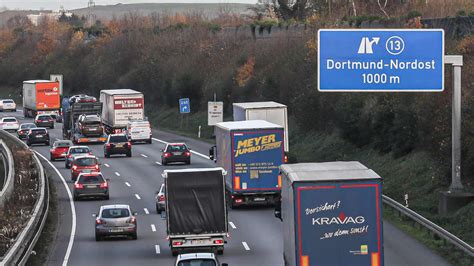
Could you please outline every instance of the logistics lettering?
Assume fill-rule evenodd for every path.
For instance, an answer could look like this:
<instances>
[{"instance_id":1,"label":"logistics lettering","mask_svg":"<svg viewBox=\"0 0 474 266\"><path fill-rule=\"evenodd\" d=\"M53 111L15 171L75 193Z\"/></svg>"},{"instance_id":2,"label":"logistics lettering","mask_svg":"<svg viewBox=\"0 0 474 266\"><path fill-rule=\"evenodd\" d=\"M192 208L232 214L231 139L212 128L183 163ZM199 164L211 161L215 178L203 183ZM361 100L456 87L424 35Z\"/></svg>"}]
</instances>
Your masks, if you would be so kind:
<instances>
[{"instance_id":1,"label":"logistics lettering","mask_svg":"<svg viewBox=\"0 0 474 266\"><path fill-rule=\"evenodd\" d=\"M276 141L276 134L269 134L271 135L262 136L243 140L239 140L237 144L237 148L235 152L235 158L243 154L256 152L269 150L276 149L281 147L282 143L281 141Z\"/></svg>"}]
</instances>

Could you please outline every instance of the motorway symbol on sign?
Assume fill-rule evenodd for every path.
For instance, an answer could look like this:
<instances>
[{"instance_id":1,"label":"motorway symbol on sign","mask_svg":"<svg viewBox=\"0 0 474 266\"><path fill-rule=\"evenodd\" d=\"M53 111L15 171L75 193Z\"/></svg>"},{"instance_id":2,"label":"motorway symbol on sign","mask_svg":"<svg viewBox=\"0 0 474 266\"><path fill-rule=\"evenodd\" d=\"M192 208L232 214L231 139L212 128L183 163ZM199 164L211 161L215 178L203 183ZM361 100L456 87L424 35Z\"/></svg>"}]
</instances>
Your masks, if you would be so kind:
<instances>
[{"instance_id":1,"label":"motorway symbol on sign","mask_svg":"<svg viewBox=\"0 0 474 266\"><path fill-rule=\"evenodd\" d=\"M318 91L415 91L419 92L426 91L443 91L444 87L444 31L440 29L405 29L401 30L385 29L370 30L366 29L323 29L318 31Z\"/></svg>"},{"instance_id":2,"label":"motorway symbol on sign","mask_svg":"<svg viewBox=\"0 0 474 266\"><path fill-rule=\"evenodd\" d=\"M189 98L181 98L183 99L179 99L180 111L180 113L190 113L190 102Z\"/></svg>"}]
</instances>

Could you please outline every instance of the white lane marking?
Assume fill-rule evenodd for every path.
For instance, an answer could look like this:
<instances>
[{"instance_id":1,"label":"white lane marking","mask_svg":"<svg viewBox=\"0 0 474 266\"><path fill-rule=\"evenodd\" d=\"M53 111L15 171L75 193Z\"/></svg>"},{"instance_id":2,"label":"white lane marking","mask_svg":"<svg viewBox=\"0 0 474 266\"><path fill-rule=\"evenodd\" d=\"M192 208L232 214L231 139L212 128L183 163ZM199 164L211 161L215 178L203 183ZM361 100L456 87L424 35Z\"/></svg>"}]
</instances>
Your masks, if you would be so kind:
<instances>
[{"instance_id":1,"label":"white lane marking","mask_svg":"<svg viewBox=\"0 0 474 266\"><path fill-rule=\"evenodd\" d=\"M61 140L59 138L55 138L56 142L57 141Z\"/></svg>"},{"instance_id":2,"label":"white lane marking","mask_svg":"<svg viewBox=\"0 0 474 266\"><path fill-rule=\"evenodd\" d=\"M129 187L131 187L130 183L129 182L125 182L125 185Z\"/></svg>"},{"instance_id":3,"label":"white lane marking","mask_svg":"<svg viewBox=\"0 0 474 266\"><path fill-rule=\"evenodd\" d=\"M148 216L149 212L147 208L146 208L144 208L145 215L146 213Z\"/></svg>"},{"instance_id":4,"label":"white lane marking","mask_svg":"<svg viewBox=\"0 0 474 266\"><path fill-rule=\"evenodd\" d=\"M160 250L160 246L159 245L155 245L155 250L156 254L160 254L162 252Z\"/></svg>"},{"instance_id":5,"label":"white lane marking","mask_svg":"<svg viewBox=\"0 0 474 266\"><path fill-rule=\"evenodd\" d=\"M158 165L163 165L161 163L157 161L158 162L154 162Z\"/></svg>"},{"instance_id":6,"label":"white lane marking","mask_svg":"<svg viewBox=\"0 0 474 266\"><path fill-rule=\"evenodd\" d=\"M147 158L148 158L148 156L144 154L140 154L142 157Z\"/></svg>"},{"instance_id":7,"label":"white lane marking","mask_svg":"<svg viewBox=\"0 0 474 266\"><path fill-rule=\"evenodd\" d=\"M110 165L106 163L103 165L109 168L110 166Z\"/></svg>"},{"instance_id":8,"label":"white lane marking","mask_svg":"<svg viewBox=\"0 0 474 266\"><path fill-rule=\"evenodd\" d=\"M120 176L120 173L116 172L115 173L116 176Z\"/></svg>"},{"instance_id":9,"label":"white lane marking","mask_svg":"<svg viewBox=\"0 0 474 266\"><path fill-rule=\"evenodd\" d=\"M135 197L140 200L142 198L137 194L135 194Z\"/></svg>"},{"instance_id":10,"label":"white lane marking","mask_svg":"<svg viewBox=\"0 0 474 266\"><path fill-rule=\"evenodd\" d=\"M250 249L247 243L246 242L242 242L243 246L244 246L245 250L249 251Z\"/></svg>"},{"instance_id":11,"label":"white lane marking","mask_svg":"<svg viewBox=\"0 0 474 266\"><path fill-rule=\"evenodd\" d=\"M236 229L236 227L234 223L230 221L229 223L232 228L235 229Z\"/></svg>"},{"instance_id":12,"label":"white lane marking","mask_svg":"<svg viewBox=\"0 0 474 266\"><path fill-rule=\"evenodd\" d=\"M156 232L156 228L154 224L151 224L151 230L154 232Z\"/></svg>"},{"instance_id":13,"label":"white lane marking","mask_svg":"<svg viewBox=\"0 0 474 266\"><path fill-rule=\"evenodd\" d=\"M71 209L72 217L71 233L70 236L67 248L62 265L67 266L74 242L75 235L76 229L76 212L74 203L71 191L70 190L65 179L61 174L57 168L42 155L39 152L35 151L35 153L44 159L55 171L60 178L65 188L68 195Z\"/></svg>"},{"instance_id":14,"label":"white lane marking","mask_svg":"<svg viewBox=\"0 0 474 266\"><path fill-rule=\"evenodd\" d=\"M192 150L191 153L195 154L206 159L210 159L209 156L202 154L198 152ZM158 139L154 138L151 138L154 140L164 144L168 144L168 142Z\"/></svg>"}]
</instances>

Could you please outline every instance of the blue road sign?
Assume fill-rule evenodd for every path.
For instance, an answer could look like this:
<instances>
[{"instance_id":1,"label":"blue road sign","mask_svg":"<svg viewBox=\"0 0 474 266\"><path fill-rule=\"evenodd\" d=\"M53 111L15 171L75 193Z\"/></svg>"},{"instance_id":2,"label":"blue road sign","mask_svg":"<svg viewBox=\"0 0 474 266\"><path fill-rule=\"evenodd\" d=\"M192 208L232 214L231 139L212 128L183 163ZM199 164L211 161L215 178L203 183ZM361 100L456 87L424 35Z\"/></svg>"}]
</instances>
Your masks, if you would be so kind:
<instances>
[{"instance_id":1,"label":"blue road sign","mask_svg":"<svg viewBox=\"0 0 474 266\"><path fill-rule=\"evenodd\" d=\"M368 30L364 29L324 29L318 31L318 91L325 91L430 91L443 91L444 87L444 31L440 29L405 29L401 30L387 29Z\"/></svg>"},{"instance_id":2,"label":"blue road sign","mask_svg":"<svg viewBox=\"0 0 474 266\"><path fill-rule=\"evenodd\" d=\"M180 113L190 113L190 102L189 98L181 98L183 99L179 99L180 111Z\"/></svg>"}]
</instances>

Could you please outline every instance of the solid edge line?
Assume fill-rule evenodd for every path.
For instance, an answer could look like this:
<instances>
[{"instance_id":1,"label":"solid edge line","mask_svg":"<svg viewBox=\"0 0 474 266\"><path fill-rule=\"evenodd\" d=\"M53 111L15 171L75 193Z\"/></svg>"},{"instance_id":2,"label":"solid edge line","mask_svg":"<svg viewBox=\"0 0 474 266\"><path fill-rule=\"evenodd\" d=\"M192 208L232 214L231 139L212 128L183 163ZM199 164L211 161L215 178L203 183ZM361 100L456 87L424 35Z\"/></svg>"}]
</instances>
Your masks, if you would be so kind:
<instances>
[{"instance_id":1,"label":"solid edge line","mask_svg":"<svg viewBox=\"0 0 474 266\"><path fill-rule=\"evenodd\" d=\"M72 220L71 233L68 245L64 259L62 265L65 266L69 263L68 262L72 249L74 242L75 235L76 229L76 214L74 202L72 196L72 194L69 188L65 179L56 167L48 160L41 154L39 152L35 151L35 153L45 160L54 169L57 174L61 179L62 182L66 189L69 199L72 215Z\"/></svg>"},{"instance_id":2,"label":"solid edge line","mask_svg":"<svg viewBox=\"0 0 474 266\"><path fill-rule=\"evenodd\" d=\"M198 152L191 150L191 153L195 154L202 157L206 159L210 159L209 156L207 156ZM168 142L155 138L151 138L154 140L164 144L168 144Z\"/></svg>"},{"instance_id":3,"label":"solid edge line","mask_svg":"<svg viewBox=\"0 0 474 266\"><path fill-rule=\"evenodd\" d=\"M243 246L244 246L245 250L249 251L250 249L250 248L246 242L242 242Z\"/></svg>"}]
</instances>

